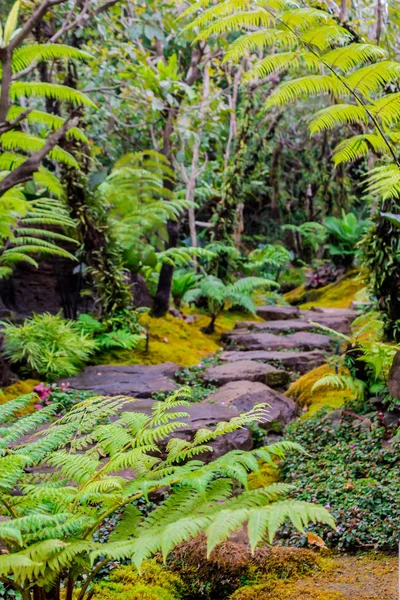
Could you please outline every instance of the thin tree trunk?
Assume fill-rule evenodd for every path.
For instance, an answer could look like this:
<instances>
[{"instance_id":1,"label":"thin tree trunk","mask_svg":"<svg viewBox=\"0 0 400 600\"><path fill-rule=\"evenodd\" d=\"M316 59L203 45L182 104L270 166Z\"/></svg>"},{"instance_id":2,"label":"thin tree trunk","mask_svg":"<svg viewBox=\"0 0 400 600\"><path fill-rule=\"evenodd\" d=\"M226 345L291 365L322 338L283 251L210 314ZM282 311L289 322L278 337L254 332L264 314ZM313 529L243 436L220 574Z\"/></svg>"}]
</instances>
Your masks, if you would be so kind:
<instances>
[{"instance_id":1,"label":"thin tree trunk","mask_svg":"<svg viewBox=\"0 0 400 600\"><path fill-rule=\"evenodd\" d=\"M199 127L197 133L197 138L194 145L192 159L190 175L187 182L186 193L185 197L187 201L194 202L195 188L199 171L198 167L200 152L201 140L209 101L210 83L210 77L209 68L205 65L203 79L203 90L199 116ZM188 214L191 244L193 247L197 247L197 236L195 220L195 210L193 206L188 209Z\"/></svg>"},{"instance_id":2,"label":"thin tree trunk","mask_svg":"<svg viewBox=\"0 0 400 600\"><path fill-rule=\"evenodd\" d=\"M226 171L229 163L232 143L236 136L237 132L237 119L236 115L238 96L239 86L242 73L242 66L240 65L237 70L234 76L233 81L233 85L232 96L229 97L228 101L229 103L230 115L229 134L224 157L224 167Z\"/></svg>"}]
</instances>

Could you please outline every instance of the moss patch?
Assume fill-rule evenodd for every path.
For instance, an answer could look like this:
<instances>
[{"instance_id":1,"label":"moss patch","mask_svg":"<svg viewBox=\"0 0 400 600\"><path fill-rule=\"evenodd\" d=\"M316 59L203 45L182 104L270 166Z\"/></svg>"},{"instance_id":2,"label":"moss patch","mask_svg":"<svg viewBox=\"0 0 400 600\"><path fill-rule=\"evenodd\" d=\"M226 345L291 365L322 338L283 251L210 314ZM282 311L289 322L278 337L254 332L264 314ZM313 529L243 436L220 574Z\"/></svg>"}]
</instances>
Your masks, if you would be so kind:
<instances>
[{"instance_id":1,"label":"moss patch","mask_svg":"<svg viewBox=\"0 0 400 600\"><path fill-rule=\"evenodd\" d=\"M32 392L33 388L40 383L38 380L30 379L25 380L19 380L15 383L9 386L2 389L0 396L0 404L4 404L9 401ZM25 408L24 412L30 412L34 411L33 405L37 402L34 400L31 407Z\"/></svg>"},{"instance_id":2,"label":"moss patch","mask_svg":"<svg viewBox=\"0 0 400 600\"><path fill-rule=\"evenodd\" d=\"M352 394L347 390L328 389L325 387L320 387L313 391L312 389L315 383L327 374L335 373L334 369L330 365L326 364L314 369L304 375L291 385L285 394L293 399L302 407L309 407L306 416L309 416L327 406L333 409L340 408L345 401L352 398Z\"/></svg>"},{"instance_id":3,"label":"moss patch","mask_svg":"<svg viewBox=\"0 0 400 600\"><path fill-rule=\"evenodd\" d=\"M305 309L309 309L313 307L330 308L349 308L352 302L358 299L360 291L365 288L365 284L357 270L351 270L336 282L321 288L306 290L304 286L301 286L284 295L284 300L292 304L300 304L300 308Z\"/></svg>"},{"instance_id":4,"label":"moss patch","mask_svg":"<svg viewBox=\"0 0 400 600\"><path fill-rule=\"evenodd\" d=\"M148 325L150 340L148 353L139 350L125 351L116 351L103 353L99 359L98 364L146 364L151 365L171 361L183 366L193 366L200 362L203 358L220 350L219 341L222 333L233 328L237 320L263 320L254 316L237 312L225 312L218 316L215 333L211 335L204 334L200 329L209 323L209 316L199 314L194 323L188 323L181 319L170 315L157 319L144 314L140 321L142 325Z\"/></svg>"}]
</instances>

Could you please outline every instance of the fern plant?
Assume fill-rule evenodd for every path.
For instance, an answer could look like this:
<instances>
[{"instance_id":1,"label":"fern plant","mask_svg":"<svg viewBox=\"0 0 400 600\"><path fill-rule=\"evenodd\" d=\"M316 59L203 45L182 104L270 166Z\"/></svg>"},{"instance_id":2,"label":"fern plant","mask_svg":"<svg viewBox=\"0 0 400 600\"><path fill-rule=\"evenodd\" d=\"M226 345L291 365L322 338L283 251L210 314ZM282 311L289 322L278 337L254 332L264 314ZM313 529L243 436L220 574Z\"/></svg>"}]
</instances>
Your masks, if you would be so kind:
<instances>
[{"instance_id":1,"label":"fern plant","mask_svg":"<svg viewBox=\"0 0 400 600\"><path fill-rule=\"evenodd\" d=\"M360 241L362 236L371 224L370 220L364 219L360 219L353 213L346 213L343 209L341 218L330 216L326 218L323 224L333 243L326 244L326 247L333 259L347 267L351 266L357 253L357 245Z\"/></svg>"},{"instance_id":2,"label":"fern plant","mask_svg":"<svg viewBox=\"0 0 400 600\"><path fill-rule=\"evenodd\" d=\"M77 331L73 321L65 320L59 315L52 315L48 313L35 314L21 324L17 324L1 321L2 330L4 337L4 355L12 364L16 364L27 369L30 374L51 381L61 377L67 377L77 374L85 364L96 349L96 342L87 335Z\"/></svg>"},{"instance_id":3,"label":"fern plant","mask_svg":"<svg viewBox=\"0 0 400 600\"><path fill-rule=\"evenodd\" d=\"M134 399L122 397L97 397L86 400L26 442L17 444L21 437L52 421L57 407L50 406L32 415L15 420L15 416L30 401L29 397L18 398L0 407L0 423L13 423L1 428L0 447L0 476L1 508L0 537L4 550L0 557L0 577L21 594L23 600L33 600L41 592L59 597L61 587L65 600L90 598L93 579L109 561L128 560L139 568L144 560L160 550L165 558L176 545L206 531L209 552L246 523L252 550L265 538L271 543L278 528L288 519L301 532L311 522L322 522L334 527L333 518L324 507L284 498L292 486L280 482L254 491L247 488L247 475L258 470L258 459L270 461L292 450L302 450L297 444L282 442L250 452L235 450L206 464L197 457L211 450L211 442L254 421L265 421L267 410L258 404L249 412L213 427L198 430L192 442L173 435L184 425L190 398L187 390L179 390L162 402L154 402L150 415L132 411ZM92 538L103 522L117 511L121 519L106 543L99 543ZM149 494L168 487L170 494L146 515L136 504L141 499L148 499ZM165 451L160 453L159 444L167 440Z\"/></svg>"},{"instance_id":4,"label":"fern plant","mask_svg":"<svg viewBox=\"0 0 400 600\"><path fill-rule=\"evenodd\" d=\"M210 334L215 331L215 323L219 313L225 308L228 303L232 305L243 309L255 314L255 306L251 298L251 294L260 289L272 287L276 288L280 286L275 281L259 277L245 277L233 283L226 285L218 278L212 275L203 277L200 282L198 287L188 291L183 298L187 302L194 302L202 298L206 300L208 313L211 317L210 324L201 330L205 333Z\"/></svg>"},{"instance_id":5,"label":"fern plant","mask_svg":"<svg viewBox=\"0 0 400 600\"><path fill-rule=\"evenodd\" d=\"M181 308L181 304L182 300L188 292L196 287L201 279L201 275L195 273L190 271L177 270L174 273L172 284L172 296L175 307L179 310Z\"/></svg>"},{"instance_id":6,"label":"fern plant","mask_svg":"<svg viewBox=\"0 0 400 600\"><path fill-rule=\"evenodd\" d=\"M105 320L101 321L86 313L79 316L75 326L78 331L94 338L98 351L118 349L122 349L131 350L139 347L143 342L145 330L138 322L138 317L140 312L144 312L148 309L139 309L136 311L127 310L117 313Z\"/></svg>"},{"instance_id":7,"label":"fern plant","mask_svg":"<svg viewBox=\"0 0 400 600\"><path fill-rule=\"evenodd\" d=\"M291 253L284 246L276 244L268 244L254 250L248 255L245 265L246 272L252 273L256 273L262 276L278 281L282 269L291 261L292 257Z\"/></svg>"}]
</instances>

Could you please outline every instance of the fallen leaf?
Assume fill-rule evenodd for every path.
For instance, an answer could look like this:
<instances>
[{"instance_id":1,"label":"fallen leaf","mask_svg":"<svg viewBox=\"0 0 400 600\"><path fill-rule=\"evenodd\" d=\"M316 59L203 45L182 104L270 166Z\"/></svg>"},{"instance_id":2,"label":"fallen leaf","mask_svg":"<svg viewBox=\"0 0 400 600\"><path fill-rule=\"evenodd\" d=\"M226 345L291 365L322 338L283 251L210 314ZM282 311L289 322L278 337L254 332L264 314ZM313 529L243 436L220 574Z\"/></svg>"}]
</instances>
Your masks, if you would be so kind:
<instances>
[{"instance_id":1,"label":"fallen leaf","mask_svg":"<svg viewBox=\"0 0 400 600\"><path fill-rule=\"evenodd\" d=\"M310 531L307 535L308 543L322 548L326 548L326 547L325 543L321 537L316 534Z\"/></svg>"}]
</instances>

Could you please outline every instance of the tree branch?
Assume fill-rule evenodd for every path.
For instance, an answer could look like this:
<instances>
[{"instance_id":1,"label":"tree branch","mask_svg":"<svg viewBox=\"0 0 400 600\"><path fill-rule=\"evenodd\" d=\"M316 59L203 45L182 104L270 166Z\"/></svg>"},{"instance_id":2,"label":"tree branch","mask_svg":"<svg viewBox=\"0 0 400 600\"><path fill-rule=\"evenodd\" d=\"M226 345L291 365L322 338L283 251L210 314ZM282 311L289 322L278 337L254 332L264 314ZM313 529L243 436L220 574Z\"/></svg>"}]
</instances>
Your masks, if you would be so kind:
<instances>
[{"instance_id":1,"label":"tree branch","mask_svg":"<svg viewBox=\"0 0 400 600\"><path fill-rule=\"evenodd\" d=\"M9 173L4 179L0 181L0 197L8 190L17 185L25 182L31 179L33 174L39 170L42 161L47 155L57 144L69 129L78 125L79 121L79 117L74 115L77 113L71 113L63 125L56 131L48 137L43 147L39 150L35 152L23 163L14 170Z\"/></svg>"},{"instance_id":2,"label":"tree branch","mask_svg":"<svg viewBox=\"0 0 400 600\"><path fill-rule=\"evenodd\" d=\"M8 121L0 122L0 135L16 127L19 123L25 119L32 110L32 108L29 108L24 111L12 121Z\"/></svg>"},{"instance_id":3,"label":"tree branch","mask_svg":"<svg viewBox=\"0 0 400 600\"><path fill-rule=\"evenodd\" d=\"M11 52L19 46L29 34L36 24L44 15L51 7L64 3L67 0L45 0L32 14L14 38L13 38L8 46Z\"/></svg>"}]
</instances>

